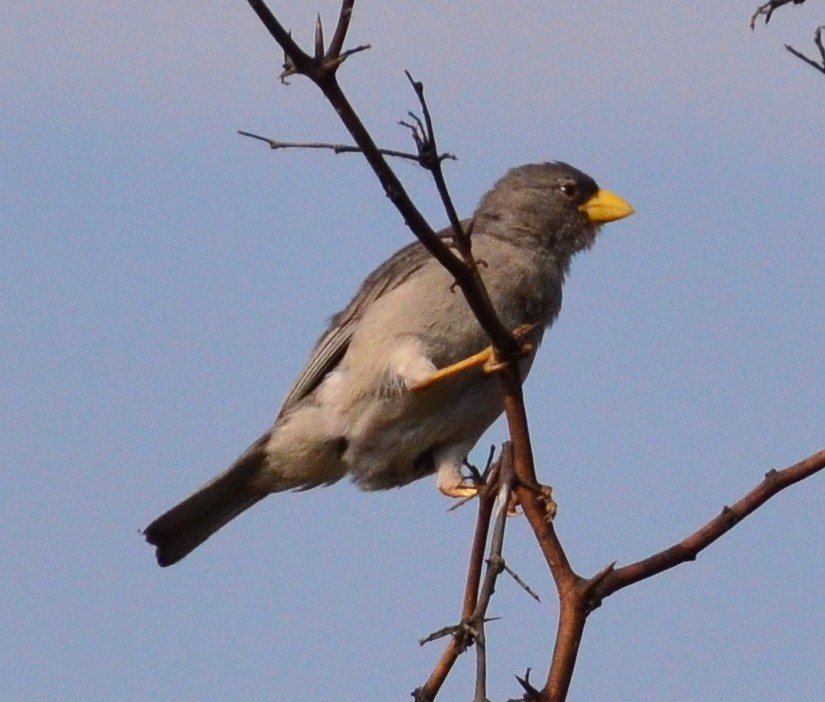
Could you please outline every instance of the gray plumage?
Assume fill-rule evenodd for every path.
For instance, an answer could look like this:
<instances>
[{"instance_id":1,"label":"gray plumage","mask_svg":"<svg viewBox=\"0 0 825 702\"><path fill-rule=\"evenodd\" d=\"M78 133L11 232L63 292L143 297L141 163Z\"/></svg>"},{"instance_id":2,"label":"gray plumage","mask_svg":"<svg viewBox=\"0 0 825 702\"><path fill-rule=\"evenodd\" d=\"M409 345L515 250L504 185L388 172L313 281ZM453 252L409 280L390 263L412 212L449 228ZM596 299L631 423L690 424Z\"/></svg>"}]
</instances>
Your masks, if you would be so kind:
<instances>
[{"instance_id":1,"label":"gray plumage","mask_svg":"<svg viewBox=\"0 0 825 702\"><path fill-rule=\"evenodd\" d=\"M417 242L404 247L369 275L347 307L335 316L285 400L272 429L262 436L227 470L145 528L145 539L156 546L159 565L174 564L234 517L270 493L332 484L348 474L364 490L380 490L404 485L435 472L439 488L450 495L462 490L461 465L469 451L502 410L499 384L480 368L469 369L421 390L410 389L438 370L479 352L490 343L448 272ZM472 247L494 307L505 326L514 330L522 324L536 324L526 340L535 348L561 308L563 280L573 255L593 244L601 223L629 215L633 210L617 197L599 190L593 179L565 163L526 165L509 171L483 198L473 218ZM522 373L526 375L533 361L533 353L522 359ZM449 245L449 231L440 234Z\"/></svg>"}]
</instances>

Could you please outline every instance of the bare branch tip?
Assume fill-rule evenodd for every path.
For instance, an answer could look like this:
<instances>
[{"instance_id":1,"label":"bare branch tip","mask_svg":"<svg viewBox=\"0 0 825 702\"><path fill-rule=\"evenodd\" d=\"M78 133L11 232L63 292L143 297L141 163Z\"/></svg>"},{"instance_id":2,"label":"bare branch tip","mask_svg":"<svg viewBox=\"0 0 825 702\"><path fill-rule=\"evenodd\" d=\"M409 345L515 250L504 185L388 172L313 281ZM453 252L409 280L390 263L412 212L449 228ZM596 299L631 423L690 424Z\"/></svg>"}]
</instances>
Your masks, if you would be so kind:
<instances>
[{"instance_id":1,"label":"bare branch tip","mask_svg":"<svg viewBox=\"0 0 825 702\"><path fill-rule=\"evenodd\" d=\"M457 634L465 628L465 624L464 623L457 625L450 625L430 633L425 637L419 640L419 645L423 646L431 642L444 637Z\"/></svg>"},{"instance_id":2,"label":"bare branch tip","mask_svg":"<svg viewBox=\"0 0 825 702\"><path fill-rule=\"evenodd\" d=\"M333 56L329 59L332 66L336 68L342 64L346 59L355 54L368 50L372 48L370 44L366 44L364 45L360 45L352 49L344 51L338 55Z\"/></svg>"},{"instance_id":3,"label":"bare branch tip","mask_svg":"<svg viewBox=\"0 0 825 702\"><path fill-rule=\"evenodd\" d=\"M242 130L238 130L237 133L242 136L246 137L266 143L273 149L278 148L277 144L272 140L266 137Z\"/></svg>"}]
</instances>

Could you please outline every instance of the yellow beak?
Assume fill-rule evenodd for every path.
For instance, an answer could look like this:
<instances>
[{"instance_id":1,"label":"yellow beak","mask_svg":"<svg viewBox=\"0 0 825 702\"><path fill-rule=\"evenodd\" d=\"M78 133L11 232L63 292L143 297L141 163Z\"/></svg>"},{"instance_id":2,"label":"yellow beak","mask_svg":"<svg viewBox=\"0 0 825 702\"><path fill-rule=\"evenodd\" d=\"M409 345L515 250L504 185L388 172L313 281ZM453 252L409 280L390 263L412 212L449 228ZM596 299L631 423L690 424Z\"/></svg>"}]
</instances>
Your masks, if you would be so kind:
<instances>
[{"instance_id":1,"label":"yellow beak","mask_svg":"<svg viewBox=\"0 0 825 702\"><path fill-rule=\"evenodd\" d=\"M631 215L635 212L634 208L628 203L617 195L605 190L598 190L589 200L579 207L579 210L585 214L592 223L605 223L621 219Z\"/></svg>"}]
</instances>

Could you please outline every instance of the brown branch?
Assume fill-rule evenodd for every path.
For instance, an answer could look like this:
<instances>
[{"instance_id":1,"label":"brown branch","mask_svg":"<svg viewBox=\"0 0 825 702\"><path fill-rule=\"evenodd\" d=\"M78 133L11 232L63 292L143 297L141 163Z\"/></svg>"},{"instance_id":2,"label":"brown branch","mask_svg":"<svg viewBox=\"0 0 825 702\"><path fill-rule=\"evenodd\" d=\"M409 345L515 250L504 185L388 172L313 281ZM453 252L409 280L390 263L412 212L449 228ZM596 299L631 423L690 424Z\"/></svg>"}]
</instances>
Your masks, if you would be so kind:
<instances>
[{"instance_id":1,"label":"brown branch","mask_svg":"<svg viewBox=\"0 0 825 702\"><path fill-rule=\"evenodd\" d=\"M693 561L700 552L709 546L779 492L825 468L825 449L786 469L769 471L762 482L731 506L725 506L717 516L684 540L650 557L629 565L612 570L591 591L592 606L597 606L601 599L619 590L688 561Z\"/></svg>"},{"instance_id":2,"label":"brown branch","mask_svg":"<svg viewBox=\"0 0 825 702\"><path fill-rule=\"evenodd\" d=\"M433 637L452 634L453 638L427 683L413 693L416 700L433 700L458 657L472 641L476 647L476 673L475 700L482 702L487 700L486 688L487 678L486 623L491 620L487 614L499 575L507 569L503 556L504 540L507 518L515 475L513 470L512 443L503 444L501 455L489 477L485 479L479 497L485 509L480 508L465 595L462 621L459 625L444 628L423 641L431 641ZM479 590L481 563L480 559L485 548L493 504L497 509L484 578ZM513 574L517 581L535 598L533 593Z\"/></svg>"},{"instance_id":3,"label":"brown branch","mask_svg":"<svg viewBox=\"0 0 825 702\"><path fill-rule=\"evenodd\" d=\"M285 30L268 8L265 3L258 0L248 0L250 6L256 13L261 21L285 53L285 60L284 71L281 75L282 80L287 76L283 75L289 70L299 70L304 73L314 69L316 62L311 57L304 53L294 41L289 32Z\"/></svg>"},{"instance_id":4,"label":"brown branch","mask_svg":"<svg viewBox=\"0 0 825 702\"><path fill-rule=\"evenodd\" d=\"M502 324L494 310L471 250L471 238L472 220L466 232L461 223L448 190L441 165L443 160L438 153L434 128L428 106L424 97L424 87L422 82L414 80L408 71L404 71L418 98L424 119L423 123L415 114L409 113L415 124L400 123L410 129L419 154L419 164L431 173L453 233L453 242L466 268L473 287L477 290L482 303L479 309L474 308L462 285L462 288L478 321L485 330L503 361L515 361L521 353L521 348L513 333Z\"/></svg>"},{"instance_id":5,"label":"brown branch","mask_svg":"<svg viewBox=\"0 0 825 702\"><path fill-rule=\"evenodd\" d=\"M688 561L695 560L696 556L779 492L825 468L825 449L794 465L781 471L770 470L762 482L732 506L723 508L721 514L679 543L648 558L621 568L616 568L611 564L590 579L584 579L570 571L572 577L567 583L568 587L560 591L561 606L557 640L547 684L542 692L542 699L557 702L566 699L587 617L607 597L624 588Z\"/></svg>"},{"instance_id":6,"label":"brown branch","mask_svg":"<svg viewBox=\"0 0 825 702\"><path fill-rule=\"evenodd\" d=\"M501 376L504 392L504 401L509 430L514 446L515 472L518 480L516 494L533 531L554 579L559 597L560 609L556 640L547 679L543 693L548 700L564 700L570 685L587 614L578 604L575 592L583 581L573 570L552 524L552 519L555 509L547 490L538 489L518 367L512 363Z\"/></svg>"}]
</instances>

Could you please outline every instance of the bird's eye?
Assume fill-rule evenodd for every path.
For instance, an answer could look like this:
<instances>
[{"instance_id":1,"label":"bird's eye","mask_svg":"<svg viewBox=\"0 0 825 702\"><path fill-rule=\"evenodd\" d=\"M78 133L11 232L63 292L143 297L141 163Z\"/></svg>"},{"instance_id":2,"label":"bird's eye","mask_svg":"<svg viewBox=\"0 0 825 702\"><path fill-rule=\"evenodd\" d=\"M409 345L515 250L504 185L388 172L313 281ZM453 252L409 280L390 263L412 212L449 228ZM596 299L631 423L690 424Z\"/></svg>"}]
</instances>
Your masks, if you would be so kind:
<instances>
[{"instance_id":1,"label":"bird's eye","mask_svg":"<svg viewBox=\"0 0 825 702\"><path fill-rule=\"evenodd\" d=\"M575 197L577 193L577 188L575 184L571 183L565 183L559 186L559 190L566 196L571 199Z\"/></svg>"}]
</instances>

